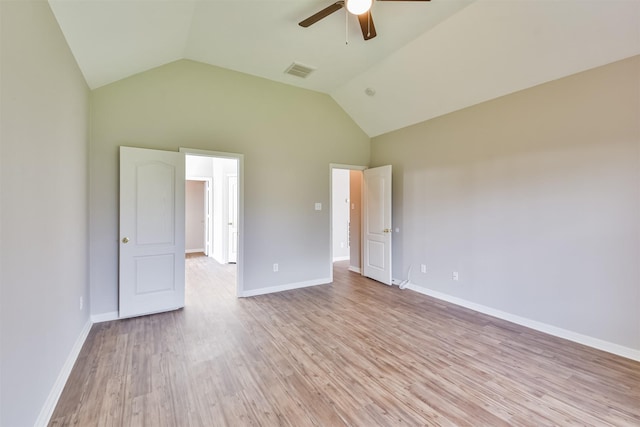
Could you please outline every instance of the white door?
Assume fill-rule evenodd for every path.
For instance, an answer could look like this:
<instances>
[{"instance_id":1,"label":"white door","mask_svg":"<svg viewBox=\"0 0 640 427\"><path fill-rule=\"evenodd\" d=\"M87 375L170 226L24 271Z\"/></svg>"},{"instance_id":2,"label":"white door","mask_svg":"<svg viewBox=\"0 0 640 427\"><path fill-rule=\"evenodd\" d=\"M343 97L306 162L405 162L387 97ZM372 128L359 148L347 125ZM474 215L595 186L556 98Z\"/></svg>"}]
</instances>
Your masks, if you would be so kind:
<instances>
[{"instance_id":1,"label":"white door","mask_svg":"<svg viewBox=\"0 0 640 427\"><path fill-rule=\"evenodd\" d=\"M237 211L238 201L238 193L237 176L229 175L228 178L228 254L227 261L230 263L236 263L237 261L238 223L238 215Z\"/></svg>"},{"instance_id":2,"label":"white door","mask_svg":"<svg viewBox=\"0 0 640 427\"><path fill-rule=\"evenodd\" d=\"M120 225L119 278L119 314L122 318L172 310L184 307L185 274L185 161L183 153L124 147L120 147Z\"/></svg>"},{"instance_id":3,"label":"white door","mask_svg":"<svg viewBox=\"0 0 640 427\"><path fill-rule=\"evenodd\" d=\"M390 165L364 170L363 224L364 236L363 259L363 275L388 285L392 284L391 267L391 230L392 226L391 217L391 177L392 169Z\"/></svg>"},{"instance_id":4,"label":"white door","mask_svg":"<svg viewBox=\"0 0 640 427\"><path fill-rule=\"evenodd\" d=\"M205 185L205 192L204 196L205 204L205 212L204 216L205 218L204 222L205 226L205 255L210 257L211 253L211 208L210 210L211 202L211 184L210 180L204 181Z\"/></svg>"}]
</instances>

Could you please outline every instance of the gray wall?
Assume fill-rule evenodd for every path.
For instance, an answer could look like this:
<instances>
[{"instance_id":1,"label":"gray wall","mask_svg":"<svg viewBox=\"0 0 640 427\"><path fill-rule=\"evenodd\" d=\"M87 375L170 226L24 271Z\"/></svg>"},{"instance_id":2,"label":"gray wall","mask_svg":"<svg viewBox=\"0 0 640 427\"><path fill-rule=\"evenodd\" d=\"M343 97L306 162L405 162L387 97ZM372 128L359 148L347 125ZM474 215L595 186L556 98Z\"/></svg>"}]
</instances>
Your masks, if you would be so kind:
<instances>
[{"instance_id":1,"label":"gray wall","mask_svg":"<svg viewBox=\"0 0 640 427\"><path fill-rule=\"evenodd\" d=\"M372 139L372 165L393 164L394 227L400 227L402 233L394 233L394 277L403 279L412 265L411 281L419 286L488 307L631 348L640 349L640 57L636 57L545 84ZM459 271L460 281L451 281L452 271ZM427 264L427 274L420 273L419 264Z\"/></svg>"},{"instance_id":2,"label":"gray wall","mask_svg":"<svg viewBox=\"0 0 640 427\"><path fill-rule=\"evenodd\" d=\"M330 216L328 211L330 192L329 163L369 164L369 139L329 96L194 62L182 60L129 78L93 91L91 95L91 192L90 209L92 314L117 311L118 197L118 146L126 145L175 151L182 147L244 154L244 228L244 288L248 290L328 278L330 261ZM324 209L319 212L314 210L314 202L322 202ZM272 263L279 263L279 273L272 272Z\"/></svg>"},{"instance_id":3,"label":"gray wall","mask_svg":"<svg viewBox=\"0 0 640 427\"><path fill-rule=\"evenodd\" d=\"M0 2L1 25L0 126L0 197L1 203L0 236L0 335L1 351L0 364L0 426L33 426L65 363L88 322L88 175L87 171L89 92L47 3L42 1L4 1ZM79 309L79 298L84 297L84 310Z\"/></svg>"}]
</instances>

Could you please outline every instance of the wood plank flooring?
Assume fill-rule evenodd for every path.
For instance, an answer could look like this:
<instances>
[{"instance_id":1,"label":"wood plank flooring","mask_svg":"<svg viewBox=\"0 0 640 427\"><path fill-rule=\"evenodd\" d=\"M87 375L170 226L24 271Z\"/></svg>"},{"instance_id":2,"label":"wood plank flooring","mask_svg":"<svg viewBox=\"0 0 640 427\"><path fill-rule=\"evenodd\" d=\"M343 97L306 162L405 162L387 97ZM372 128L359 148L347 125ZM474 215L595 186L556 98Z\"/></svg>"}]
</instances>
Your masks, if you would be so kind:
<instances>
[{"instance_id":1,"label":"wood plank flooring","mask_svg":"<svg viewBox=\"0 0 640 427\"><path fill-rule=\"evenodd\" d=\"M559 339L417 294L373 282L347 270L344 262L336 265L333 284L243 299L235 299L234 266L221 266L205 257L188 257L187 262L187 307L174 312L94 325L55 410L50 425L105 426L479 426L640 426L640 363Z\"/></svg>"}]
</instances>

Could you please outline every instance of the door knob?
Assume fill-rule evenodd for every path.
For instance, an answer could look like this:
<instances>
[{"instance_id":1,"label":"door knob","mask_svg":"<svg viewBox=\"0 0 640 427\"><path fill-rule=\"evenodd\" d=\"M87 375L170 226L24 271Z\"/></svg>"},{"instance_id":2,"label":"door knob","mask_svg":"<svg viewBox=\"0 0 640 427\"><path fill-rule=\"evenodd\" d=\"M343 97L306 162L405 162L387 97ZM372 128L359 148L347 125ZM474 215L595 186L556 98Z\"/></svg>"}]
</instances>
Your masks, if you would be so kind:
<instances>
[{"instance_id":1,"label":"door knob","mask_svg":"<svg viewBox=\"0 0 640 427\"><path fill-rule=\"evenodd\" d=\"M122 240L123 243L125 244L129 242L129 238L128 237L124 237Z\"/></svg>"},{"instance_id":2,"label":"door knob","mask_svg":"<svg viewBox=\"0 0 640 427\"><path fill-rule=\"evenodd\" d=\"M388 233L392 230L388 229L384 229L383 231L384 233Z\"/></svg>"}]
</instances>

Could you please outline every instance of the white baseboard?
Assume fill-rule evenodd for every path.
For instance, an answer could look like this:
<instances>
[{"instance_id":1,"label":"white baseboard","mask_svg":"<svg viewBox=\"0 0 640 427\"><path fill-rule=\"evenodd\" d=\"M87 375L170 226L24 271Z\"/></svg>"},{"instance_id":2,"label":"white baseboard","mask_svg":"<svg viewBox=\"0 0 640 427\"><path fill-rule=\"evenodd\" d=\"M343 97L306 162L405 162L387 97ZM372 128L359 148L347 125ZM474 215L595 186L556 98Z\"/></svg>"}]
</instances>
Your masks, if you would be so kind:
<instances>
[{"instance_id":1,"label":"white baseboard","mask_svg":"<svg viewBox=\"0 0 640 427\"><path fill-rule=\"evenodd\" d=\"M346 256L338 257L334 257L333 260L333 262L343 261L350 260L350 256L348 255Z\"/></svg>"},{"instance_id":2,"label":"white baseboard","mask_svg":"<svg viewBox=\"0 0 640 427\"><path fill-rule=\"evenodd\" d=\"M45 427L47 426L54 411L58 401L75 363L79 355L83 345L90 331L92 323L89 319L81 331L72 348L54 384L34 425L36 427Z\"/></svg>"},{"instance_id":3,"label":"white baseboard","mask_svg":"<svg viewBox=\"0 0 640 427\"><path fill-rule=\"evenodd\" d=\"M332 282L330 278L323 278L307 281L294 283L270 287L266 287L252 290L246 290L242 292L241 297L248 297L267 294L291 290L303 288L312 286L328 284Z\"/></svg>"},{"instance_id":4,"label":"white baseboard","mask_svg":"<svg viewBox=\"0 0 640 427\"><path fill-rule=\"evenodd\" d=\"M205 252L204 248L200 248L202 249L187 249L186 248L185 253L189 254L192 253L203 253Z\"/></svg>"},{"instance_id":5,"label":"white baseboard","mask_svg":"<svg viewBox=\"0 0 640 427\"><path fill-rule=\"evenodd\" d=\"M360 267L349 266L348 269L348 270L356 273L361 274L361 270Z\"/></svg>"},{"instance_id":6,"label":"white baseboard","mask_svg":"<svg viewBox=\"0 0 640 427\"><path fill-rule=\"evenodd\" d=\"M98 323L115 320L119 319L119 313L116 311L112 312L102 313L100 314L91 316L91 322L94 323Z\"/></svg>"},{"instance_id":7,"label":"white baseboard","mask_svg":"<svg viewBox=\"0 0 640 427\"><path fill-rule=\"evenodd\" d=\"M633 360L640 361L640 350L634 349L599 339L526 318L505 312L436 291L419 286L409 282L406 288L422 294L485 314L520 325L551 335L581 344L610 353Z\"/></svg>"}]
</instances>

